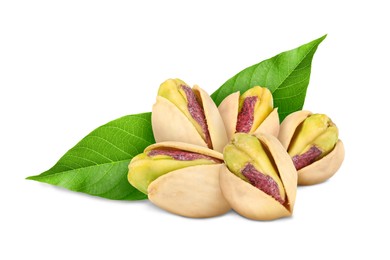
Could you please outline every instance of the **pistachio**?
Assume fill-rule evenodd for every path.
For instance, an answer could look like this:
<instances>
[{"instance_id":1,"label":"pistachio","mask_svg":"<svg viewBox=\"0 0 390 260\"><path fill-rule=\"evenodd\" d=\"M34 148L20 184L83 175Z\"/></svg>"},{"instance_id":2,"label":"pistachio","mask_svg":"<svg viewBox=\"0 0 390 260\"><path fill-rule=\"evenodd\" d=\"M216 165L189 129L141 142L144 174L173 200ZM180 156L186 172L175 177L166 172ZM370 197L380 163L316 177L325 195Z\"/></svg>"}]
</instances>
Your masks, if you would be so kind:
<instances>
[{"instance_id":1,"label":"pistachio","mask_svg":"<svg viewBox=\"0 0 390 260\"><path fill-rule=\"evenodd\" d=\"M342 142L338 137L338 128L329 117L323 114L313 114L309 111L298 111L287 116L282 123L279 135L279 139L288 152L298 172L298 184L303 185L310 185L319 183L328 179L334 175L341 165L344 158L344 147Z\"/></svg>"},{"instance_id":2,"label":"pistachio","mask_svg":"<svg viewBox=\"0 0 390 260\"><path fill-rule=\"evenodd\" d=\"M266 88L256 86L244 92L240 97L240 92L236 92L226 97L222 102L218 108L223 119L229 140L231 139L234 133L239 132L252 134L256 135L262 133L267 133L276 136L278 135L279 127L279 119L277 109L273 109L273 100L271 92Z\"/></svg>"},{"instance_id":3,"label":"pistachio","mask_svg":"<svg viewBox=\"0 0 390 260\"><path fill-rule=\"evenodd\" d=\"M168 79L160 85L157 98L152 110L152 123L153 131L156 142L169 141L178 141L210 148L221 152L228 141L226 132L222 119L216 106L208 94L204 90L197 86L190 88L184 81L177 79Z\"/></svg>"},{"instance_id":4,"label":"pistachio","mask_svg":"<svg viewBox=\"0 0 390 260\"><path fill-rule=\"evenodd\" d=\"M226 146L224 150L224 156L225 166L222 166L220 174L220 183L223 194L233 209L241 215L252 219L261 220L268 220L292 215L295 200L297 184L297 174L293 164L289 156L283 147L273 135L261 134L255 136L243 133L235 133L232 138L231 143Z\"/></svg>"},{"instance_id":5,"label":"pistachio","mask_svg":"<svg viewBox=\"0 0 390 260\"><path fill-rule=\"evenodd\" d=\"M151 148L147 151L134 157L129 166L129 180L132 185L142 192L146 194L149 184L159 177L175 170L197 165L220 164L221 161L210 156L190 151L180 150L170 147L165 147L161 148L157 147L155 148Z\"/></svg>"},{"instance_id":6,"label":"pistachio","mask_svg":"<svg viewBox=\"0 0 390 260\"><path fill-rule=\"evenodd\" d=\"M194 145L176 142L162 142L150 146L145 149L143 153L136 156L130 162L129 167L128 180L135 188L148 195L149 200L156 205L170 212L180 215L190 217L209 217L219 215L228 211L230 207L222 195L219 185L219 171L223 161L222 154L210 149Z\"/></svg>"}]
</instances>

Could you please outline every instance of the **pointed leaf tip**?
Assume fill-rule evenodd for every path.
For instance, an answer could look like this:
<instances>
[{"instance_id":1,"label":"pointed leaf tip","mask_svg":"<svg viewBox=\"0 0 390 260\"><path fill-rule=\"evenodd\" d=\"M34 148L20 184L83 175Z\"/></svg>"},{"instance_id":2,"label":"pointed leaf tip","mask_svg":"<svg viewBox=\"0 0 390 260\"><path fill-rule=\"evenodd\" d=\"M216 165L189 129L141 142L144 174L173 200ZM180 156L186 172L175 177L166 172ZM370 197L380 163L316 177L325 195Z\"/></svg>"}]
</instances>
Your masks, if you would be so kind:
<instances>
[{"instance_id":1,"label":"pointed leaf tip","mask_svg":"<svg viewBox=\"0 0 390 260\"><path fill-rule=\"evenodd\" d=\"M327 34L321 37L292 50L283 52L271 58L249 67L243 70L228 80L218 89L214 92L211 96L217 105L221 103L223 99L232 93L238 91L242 93L254 86L258 86L267 87L273 93L274 103L274 107L278 107L279 116L281 121L289 114L302 109L304 102L307 88L309 83L311 70L311 63L315 52L319 44L326 38Z\"/></svg>"}]
</instances>

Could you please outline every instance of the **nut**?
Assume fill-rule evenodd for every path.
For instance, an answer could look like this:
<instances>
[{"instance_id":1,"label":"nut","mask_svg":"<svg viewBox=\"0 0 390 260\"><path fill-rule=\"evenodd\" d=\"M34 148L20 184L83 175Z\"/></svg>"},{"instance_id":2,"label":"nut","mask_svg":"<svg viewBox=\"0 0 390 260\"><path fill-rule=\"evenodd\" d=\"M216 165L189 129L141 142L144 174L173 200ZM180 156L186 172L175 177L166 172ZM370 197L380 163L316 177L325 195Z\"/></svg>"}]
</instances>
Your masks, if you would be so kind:
<instances>
[{"instance_id":1,"label":"nut","mask_svg":"<svg viewBox=\"0 0 390 260\"><path fill-rule=\"evenodd\" d=\"M128 179L131 184L143 193L147 194L150 201L161 208L178 215L190 217L210 217L220 215L226 212L231 208L223 196L219 184L219 173L223 160L222 154L213 150L195 145L176 142L162 142L150 146L145 149L143 153L136 156L130 161L129 168Z\"/></svg>"},{"instance_id":2,"label":"nut","mask_svg":"<svg viewBox=\"0 0 390 260\"><path fill-rule=\"evenodd\" d=\"M257 135L261 133L270 134L277 137L279 130L279 117L277 112L277 108L273 109L273 100L271 92L266 88L256 86L244 92L241 96L239 92L233 93L225 98L221 103L218 108L223 119L229 140L231 139L234 133L239 132L247 133Z\"/></svg>"},{"instance_id":3,"label":"nut","mask_svg":"<svg viewBox=\"0 0 390 260\"><path fill-rule=\"evenodd\" d=\"M171 141L175 141L188 143L210 148L215 150L221 152L228 141L226 132L223 121L215 104L207 93L199 87L195 86L191 89L186 83L178 79L169 79L160 85L156 102L153 106L152 111L152 123L153 131L156 142Z\"/></svg>"},{"instance_id":4,"label":"nut","mask_svg":"<svg viewBox=\"0 0 390 260\"><path fill-rule=\"evenodd\" d=\"M225 147L224 152L224 157L225 165L221 167L220 176L220 184L223 194L233 209L241 215L256 220L269 220L289 216L292 214L295 201L297 185L297 173L293 164L288 154L278 140L273 135L261 134L255 136L243 133L236 133L233 136L230 144Z\"/></svg>"},{"instance_id":5,"label":"nut","mask_svg":"<svg viewBox=\"0 0 390 260\"><path fill-rule=\"evenodd\" d=\"M320 183L328 179L334 175L340 167L344 158L344 147L342 141L338 139L338 127L333 123L329 117L323 114L313 114L309 111L298 111L291 114L285 118L281 125L279 136L279 140L288 152L298 172L298 185L310 185Z\"/></svg>"}]
</instances>

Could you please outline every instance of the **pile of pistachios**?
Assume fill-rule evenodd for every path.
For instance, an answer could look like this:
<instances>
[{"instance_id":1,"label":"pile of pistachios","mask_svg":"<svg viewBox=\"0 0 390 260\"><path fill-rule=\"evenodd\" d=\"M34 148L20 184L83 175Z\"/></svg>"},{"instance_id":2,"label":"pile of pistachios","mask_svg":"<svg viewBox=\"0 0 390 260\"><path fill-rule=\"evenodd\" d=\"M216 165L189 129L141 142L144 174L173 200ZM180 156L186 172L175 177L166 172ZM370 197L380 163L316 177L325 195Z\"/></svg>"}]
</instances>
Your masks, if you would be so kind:
<instances>
[{"instance_id":1,"label":"pile of pistachios","mask_svg":"<svg viewBox=\"0 0 390 260\"><path fill-rule=\"evenodd\" d=\"M129 164L128 180L136 188L147 195L150 201L159 207L172 213L188 217L204 218L221 215L232 209L244 217L256 220L271 220L292 215L298 185L311 185L323 182L335 174L341 165L344 158L344 145L338 137L338 129L328 116L321 114L314 114L308 111L297 111L287 116L280 125L277 109L273 107L272 93L266 88L255 86L244 93L236 92L226 97L218 107L204 90L197 86L192 88L179 79L169 79L161 84L152 111L152 126L156 143L146 148L144 152L134 157Z\"/></svg>"}]
</instances>

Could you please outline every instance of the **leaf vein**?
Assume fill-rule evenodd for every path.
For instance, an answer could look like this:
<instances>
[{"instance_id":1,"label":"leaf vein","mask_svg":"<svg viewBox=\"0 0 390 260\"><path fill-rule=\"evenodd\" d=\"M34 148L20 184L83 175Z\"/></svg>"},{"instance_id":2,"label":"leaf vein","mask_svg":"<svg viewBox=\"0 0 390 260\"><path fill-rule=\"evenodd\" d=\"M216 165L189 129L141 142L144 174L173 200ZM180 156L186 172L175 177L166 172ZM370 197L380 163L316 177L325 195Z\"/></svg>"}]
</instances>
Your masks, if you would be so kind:
<instances>
[{"instance_id":1,"label":"leaf vein","mask_svg":"<svg viewBox=\"0 0 390 260\"><path fill-rule=\"evenodd\" d=\"M309 79L310 76L306 76L303 80L289 84L287 84L287 85L283 87L279 87L278 90L278 91L283 89L284 90L290 88L292 88L292 86L300 84L304 82L308 79ZM276 99L278 99L277 97Z\"/></svg>"},{"instance_id":2,"label":"leaf vein","mask_svg":"<svg viewBox=\"0 0 390 260\"><path fill-rule=\"evenodd\" d=\"M299 96L307 90L304 89L298 93L294 95L282 97L274 99L274 101L277 100L283 100L288 99Z\"/></svg>"},{"instance_id":3,"label":"leaf vein","mask_svg":"<svg viewBox=\"0 0 390 260\"><path fill-rule=\"evenodd\" d=\"M96 135L91 135L88 137L94 137L102 140L108 143L115 148L120 151L126 154L127 155L131 156L131 154L126 151L122 149L118 146L115 144L111 142L107 139L103 137ZM134 146L133 144L132 146Z\"/></svg>"},{"instance_id":4,"label":"leaf vein","mask_svg":"<svg viewBox=\"0 0 390 260\"><path fill-rule=\"evenodd\" d=\"M75 168L71 170L66 171L62 171L48 174L46 175L40 176L42 175L33 176L36 178L54 177L55 176L68 173L71 171L79 171L77 170L92 168L90 167L102 166L106 164L117 164L125 162L129 162L131 160L129 159L127 160L122 160L113 162L109 162L95 165L88 166L81 168Z\"/></svg>"},{"instance_id":5,"label":"leaf vein","mask_svg":"<svg viewBox=\"0 0 390 260\"><path fill-rule=\"evenodd\" d=\"M62 157L64 158L67 157L67 156L76 158L84 160L95 164L96 166L98 163L94 161L87 158L83 157L73 154L68 153L70 154L66 154ZM82 169L84 166L80 165Z\"/></svg>"},{"instance_id":6,"label":"leaf vein","mask_svg":"<svg viewBox=\"0 0 390 260\"><path fill-rule=\"evenodd\" d=\"M81 187L79 187L79 190L86 189L88 187L90 187L99 183L99 181L100 183L102 179L105 178L105 177L110 170L111 172L111 170L114 166L114 164L111 164L109 168L105 170L106 171L102 174L101 178L100 178L96 181L92 183L90 183ZM100 192L99 194L101 194Z\"/></svg>"},{"instance_id":7,"label":"leaf vein","mask_svg":"<svg viewBox=\"0 0 390 260\"><path fill-rule=\"evenodd\" d=\"M318 44L314 44L316 45L313 45L310 49L302 58L297 64L295 67L296 68L293 68L280 83L278 87L282 85L287 79L295 70L306 58L309 53L311 53L311 51L315 48L317 48Z\"/></svg>"},{"instance_id":8,"label":"leaf vein","mask_svg":"<svg viewBox=\"0 0 390 260\"><path fill-rule=\"evenodd\" d=\"M141 137L137 136L130 132L126 130L119 127L115 126L106 125L105 127L111 128L118 129L137 139L141 140L150 144L151 143L147 140Z\"/></svg>"},{"instance_id":9,"label":"leaf vein","mask_svg":"<svg viewBox=\"0 0 390 260\"><path fill-rule=\"evenodd\" d=\"M91 151L103 157L108 160L108 161L113 162L113 160L109 158L100 152L96 150L90 148L86 146L78 145L79 146L74 146L76 147L72 148L72 150L81 149L85 149L89 151Z\"/></svg>"}]
</instances>

